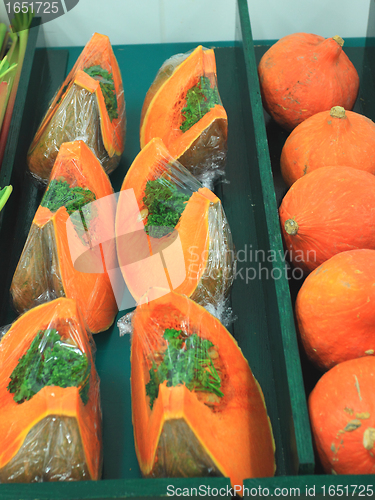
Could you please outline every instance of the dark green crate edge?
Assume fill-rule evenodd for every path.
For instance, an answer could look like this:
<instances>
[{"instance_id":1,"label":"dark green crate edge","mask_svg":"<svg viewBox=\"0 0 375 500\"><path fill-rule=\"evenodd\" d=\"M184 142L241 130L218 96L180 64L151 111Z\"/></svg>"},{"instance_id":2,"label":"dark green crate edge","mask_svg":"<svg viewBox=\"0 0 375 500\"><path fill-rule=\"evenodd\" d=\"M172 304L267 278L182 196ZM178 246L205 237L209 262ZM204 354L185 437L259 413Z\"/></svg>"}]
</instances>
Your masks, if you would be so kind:
<instances>
[{"instance_id":1,"label":"dark green crate edge","mask_svg":"<svg viewBox=\"0 0 375 500\"><path fill-rule=\"evenodd\" d=\"M292 409L298 461L298 474L314 474L314 456L310 428L300 360L289 288L286 279L277 279L275 283L282 334L283 343ZM283 247L279 223L275 192L274 190L270 158L258 77L256 70L257 66L252 38L251 27L246 0L238 0L243 43L248 84L248 91L250 98L253 116L256 126L254 130L260 170L260 175L264 199L269 202L264 205L268 224L269 246L276 256L283 255ZM278 257L272 264L274 270L283 275L286 264Z\"/></svg>"}]
</instances>

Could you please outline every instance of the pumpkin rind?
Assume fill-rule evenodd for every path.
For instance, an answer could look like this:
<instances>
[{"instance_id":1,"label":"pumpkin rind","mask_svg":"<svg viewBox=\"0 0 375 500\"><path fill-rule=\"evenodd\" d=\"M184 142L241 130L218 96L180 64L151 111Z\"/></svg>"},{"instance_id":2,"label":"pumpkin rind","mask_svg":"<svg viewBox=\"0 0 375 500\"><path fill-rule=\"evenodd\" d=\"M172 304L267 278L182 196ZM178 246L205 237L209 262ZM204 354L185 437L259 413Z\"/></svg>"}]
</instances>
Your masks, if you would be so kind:
<instances>
[{"instance_id":1,"label":"pumpkin rind","mask_svg":"<svg viewBox=\"0 0 375 500\"><path fill-rule=\"evenodd\" d=\"M340 167L322 167L299 179L293 184L284 197L279 210L281 229L288 256L295 266L308 273L339 252L361 248L375 249L375 176L369 173L349 167Z\"/></svg>"},{"instance_id":2,"label":"pumpkin rind","mask_svg":"<svg viewBox=\"0 0 375 500\"><path fill-rule=\"evenodd\" d=\"M45 480L99 479L101 474L102 458L101 429L101 415L99 395L99 382L95 368L90 337L83 327L84 321L75 301L68 299L60 298L32 309L17 319L1 340L0 347L0 403L1 407L0 438L2 444L0 452L0 474L1 482L31 482ZM62 337L73 340L90 361L90 384L87 404L83 403L77 387L69 387L45 386L30 399L19 404L14 401L13 396L7 389L9 378L19 359L29 348L38 331L55 327ZM65 440L61 434L62 430L68 432Z\"/></svg>"},{"instance_id":3,"label":"pumpkin rind","mask_svg":"<svg viewBox=\"0 0 375 500\"><path fill-rule=\"evenodd\" d=\"M357 97L359 86L359 78L356 70L342 48L340 37L325 38L314 34L302 33L295 33L282 38L268 49L262 58L258 66L258 71L263 104L266 110L278 124L287 130L291 130L304 120L321 111L328 110L335 106L341 106L348 110L352 109Z\"/></svg>"},{"instance_id":4,"label":"pumpkin rind","mask_svg":"<svg viewBox=\"0 0 375 500\"><path fill-rule=\"evenodd\" d=\"M121 73L109 40L107 36L95 33L85 47L63 84L57 92L38 129L28 152L27 160L30 171L35 179L42 184L46 184L61 144L83 139L96 154L107 174L111 173L118 165L124 149L126 127L125 104ZM104 100L103 94L98 81L82 71L93 66L100 66L112 75L116 93L118 117L110 120Z\"/></svg>"},{"instance_id":5,"label":"pumpkin rind","mask_svg":"<svg viewBox=\"0 0 375 500\"><path fill-rule=\"evenodd\" d=\"M152 287L170 288L204 304L210 304L217 307L227 298L233 279L234 254L231 233L220 200L210 191L199 184L184 167L177 162L160 139L153 139L143 148L134 161L125 178L122 185L116 213L116 241L119 264L125 281L136 302ZM147 219L142 219L141 215L145 210L143 199L147 181L156 179L163 175L170 176L190 197L173 233L160 239L150 237L143 229Z\"/></svg>"},{"instance_id":6,"label":"pumpkin rind","mask_svg":"<svg viewBox=\"0 0 375 500\"><path fill-rule=\"evenodd\" d=\"M373 474L375 469L374 439L375 435L375 400L373 394L375 375L375 357L362 357L340 363L324 374L318 382L309 397L308 407L315 444L319 457L326 474Z\"/></svg>"},{"instance_id":7,"label":"pumpkin rind","mask_svg":"<svg viewBox=\"0 0 375 500\"><path fill-rule=\"evenodd\" d=\"M335 106L329 111L323 111L308 118L297 126L288 137L283 147L280 159L281 173L288 188L299 178L321 167L328 166L349 166L375 174L375 125L373 121L363 115L350 111L346 111L343 107Z\"/></svg>"},{"instance_id":8,"label":"pumpkin rind","mask_svg":"<svg viewBox=\"0 0 375 500\"><path fill-rule=\"evenodd\" d=\"M214 463L212 474L229 476L232 484L242 485L244 478L273 476L275 470L273 437L261 390L236 342L222 324L202 307L184 296L172 292L155 299L159 294L151 290L142 305L138 306L132 319L133 330L131 360L132 409L136 451L142 473L150 477L165 475L166 469L161 470L158 464L161 458L168 468L168 474L178 477L190 475L205 475ZM199 400L196 392L189 391L185 385L167 387L165 383L159 386L159 393L151 411L145 387L149 377L148 366L165 328L182 329L189 334L196 333L199 337L209 339L217 348L222 364L222 389L224 396L215 411ZM187 445L195 447L193 453L195 460L191 466L184 458L188 455ZM173 428L184 432L170 433ZM189 440L192 433L195 440Z\"/></svg>"},{"instance_id":9,"label":"pumpkin rind","mask_svg":"<svg viewBox=\"0 0 375 500\"><path fill-rule=\"evenodd\" d=\"M211 82L211 86L217 86L215 51L199 46L189 54L180 54L169 59L163 64L158 73L146 96L142 110L140 130L140 143L142 149L152 138L160 137L172 155L189 170L201 181L210 186L217 177L222 174L225 167L227 147L227 113L221 104L216 105L188 130L183 133L180 129L182 119L181 112L185 105L187 91L196 84L201 76L207 76Z\"/></svg>"},{"instance_id":10,"label":"pumpkin rind","mask_svg":"<svg viewBox=\"0 0 375 500\"><path fill-rule=\"evenodd\" d=\"M106 269L111 269L117 266L116 252L114 239L115 203L103 204L97 225L93 230L92 236L101 234L102 241L107 240L105 255L101 255L96 245L90 250L89 244L82 242L70 221L69 215L64 205L55 212L51 212L47 207L39 206L34 218L22 253L12 280L11 293L14 306L19 313L23 312L41 303L63 296L76 299L92 334L106 330L113 322L118 310L111 282ZM96 157L84 142L76 141L72 143L64 143L61 147L50 178L67 181L70 185L83 187L95 193L97 200L109 199L113 192L111 183ZM76 268L72 258L73 249L75 253L85 255L88 270L84 272Z\"/></svg>"},{"instance_id":11,"label":"pumpkin rind","mask_svg":"<svg viewBox=\"0 0 375 500\"><path fill-rule=\"evenodd\" d=\"M337 254L325 262L311 273L304 282L298 293L295 308L299 332L303 346L310 360L321 369L326 370L341 362L358 357L373 355L375 351L375 311L373 306L375 299L375 250L359 249Z\"/></svg>"}]
</instances>

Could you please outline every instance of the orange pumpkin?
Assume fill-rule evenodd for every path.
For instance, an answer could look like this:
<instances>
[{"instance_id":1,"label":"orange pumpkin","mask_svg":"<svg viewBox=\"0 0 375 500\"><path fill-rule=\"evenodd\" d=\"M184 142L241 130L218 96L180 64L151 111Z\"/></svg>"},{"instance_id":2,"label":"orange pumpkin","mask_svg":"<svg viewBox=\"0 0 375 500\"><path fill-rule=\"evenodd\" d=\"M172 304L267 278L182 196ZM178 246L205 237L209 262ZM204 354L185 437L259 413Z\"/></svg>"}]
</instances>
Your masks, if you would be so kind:
<instances>
[{"instance_id":1,"label":"orange pumpkin","mask_svg":"<svg viewBox=\"0 0 375 500\"><path fill-rule=\"evenodd\" d=\"M309 413L314 440L319 457L324 469L327 474L374 474L375 468L375 403L374 392L375 370L375 357L363 357L346 361L337 365L322 376L309 396Z\"/></svg>"},{"instance_id":2,"label":"orange pumpkin","mask_svg":"<svg viewBox=\"0 0 375 500\"><path fill-rule=\"evenodd\" d=\"M107 330L113 322L118 309L111 281L106 269L114 269L117 265L116 252L114 240L115 206L112 187L109 179L95 155L83 141L76 141L72 143L64 143L61 147L51 174L50 182L34 218L11 284L11 294L14 306L18 312L23 312L38 304L61 296L76 299L91 332L96 333ZM83 197L88 195L88 200L94 202L88 210L85 204L81 211L76 210L72 213L68 203L72 203L70 193L77 187ZM100 244L106 242L104 254ZM81 216L85 218L86 227L83 226Z\"/></svg>"},{"instance_id":3,"label":"orange pumpkin","mask_svg":"<svg viewBox=\"0 0 375 500\"><path fill-rule=\"evenodd\" d=\"M213 180L222 172L225 166L227 146L227 114L221 103L217 89L216 64L214 50L199 46L190 53L172 57L163 64L158 73L145 98L141 116L140 133L140 143L142 148L153 138L161 138L173 157L188 169L195 176L202 181L209 179L211 175ZM199 86L198 94L202 93L202 79L206 80L205 86L209 87L208 92L216 95L209 110L203 105L210 100L205 96L201 109L205 109L204 113L197 114L198 119L185 129L184 124L188 123L185 114L188 92Z\"/></svg>"},{"instance_id":4,"label":"orange pumpkin","mask_svg":"<svg viewBox=\"0 0 375 500\"><path fill-rule=\"evenodd\" d=\"M283 147L280 160L281 172L285 182L289 187L299 178L322 166L349 166L375 174L375 125L373 121L360 114L346 110L339 106L335 106L329 111L323 111L308 118L297 126L288 137Z\"/></svg>"},{"instance_id":5,"label":"orange pumpkin","mask_svg":"<svg viewBox=\"0 0 375 500\"><path fill-rule=\"evenodd\" d=\"M94 363L90 337L83 326L84 321L75 301L63 298L59 298L30 310L16 320L0 342L0 406L1 410L0 427L0 482L21 482L100 479L102 461L101 416L98 379ZM37 334L55 328L64 343L87 357L90 368L88 394L82 399L80 387L72 386L45 385L30 398L22 402L15 400L14 395L9 389L12 375L20 360L29 349ZM39 348L44 352L45 345L39 344ZM53 364L56 358L48 360ZM31 375L29 385L33 384Z\"/></svg>"},{"instance_id":6,"label":"orange pumpkin","mask_svg":"<svg viewBox=\"0 0 375 500\"><path fill-rule=\"evenodd\" d=\"M305 272L309 272L337 253L358 248L375 249L375 176L367 172L348 167L322 167L299 179L293 184L284 197L279 210L281 228L287 252L291 261Z\"/></svg>"},{"instance_id":7,"label":"orange pumpkin","mask_svg":"<svg viewBox=\"0 0 375 500\"><path fill-rule=\"evenodd\" d=\"M258 70L261 91L264 107L277 123L286 129L291 130L304 120L321 111L328 110L335 106L341 106L351 111L357 97L359 86L359 75L342 48L344 41L338 36L326 39L315 34L295 33L282 38L268 49L259 63Z\"/></svg>"},{"instance_id":8,"label":"orange pumpkin","mask_svg":"<svg viewBox=\"0 0 375 500\"><path fill-rule=\"evenodd\" d=\"M373 306L375 299L375 288L374 284L375 268L375 250L358 249L340 253L332 257L316 269L307 277L298 293L295 308L299 331L303 346L309 358L315 365L324 370L328 369L336 364L349 359L375 354L375 310Z\"/></svg>"},{"instance_id":9,"label":"orange pumpkin","mask_svg":"<svg viewBox=\"0 0 375 500\"><path fill-rule=\"evenodd\" d=\"M84 140L95 153L108 175L118 166L124 147L126 126L124 94L120 70L109 40L107 36L95 33L87 44L70 72L54 98L36 133L28 152L27 160L31 174L41 183L46 184L61 144L79 139Z\"/></svg>"},{"instance_id":10,"label":"orange pumpkin","mask_svg":"<svg viewBox=\"0 0 375 500\"><path fill-rule=\"evenodd\" d=\"M229 477L232 484L242 486L244 478L273 476L275 469L273 436L262 392L235 340L216 318L201 306L184 296L171 292L160 297L158 292L151 290L135 311L132 321L133 331L131 353L131 377L132 411L136 451L142 474L148 477L186 477L212 475ZM188 347L188 339L195 334L201 342L208 340L212 344L208 354L221 380L222 397L215 397L209 392L202 392L199 387L189 388L185 383L171 384L165 381L156 386L152 408L148 387L151 379L150 370L154 371L168 348L164 338L166 329L180 331L185 343L180 354Z\"/></svg>"},{"instance_id":11,"label":"orange pumpkin","mask_svg":"<svg viewBox=\"0 0 375 500\"><path fill-rule=\"evenodd\" d=\"M234 254L231 233L219 198L207 188L202 186L170 153L161 140L156 138L148 142L135 159L123 181L116 211L116 243L118 259L124 279L134 299L137 303L150 287L169 288L190 297L202 304L218 306L227 298L233 279ZM148 223L153 215L145 203L145 194L149 182L159 180L169 182L178 190L186 195L185 207L182 212L175 227L171 227L169 232L160 237L146 231ZM159 207L168 207L168 200L160 199Z\"/></svg>"}]
</instances>

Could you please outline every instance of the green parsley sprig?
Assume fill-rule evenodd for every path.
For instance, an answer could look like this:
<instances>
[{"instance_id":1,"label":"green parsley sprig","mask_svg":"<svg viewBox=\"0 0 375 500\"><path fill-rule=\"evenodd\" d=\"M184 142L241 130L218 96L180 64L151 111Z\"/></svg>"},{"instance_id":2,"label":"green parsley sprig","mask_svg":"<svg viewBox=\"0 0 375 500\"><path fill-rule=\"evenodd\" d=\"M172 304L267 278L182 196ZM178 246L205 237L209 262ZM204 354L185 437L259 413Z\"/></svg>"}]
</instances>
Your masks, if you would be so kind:
<instances>
[{"instance_id":1,"label":"green parsley sprig","mask_svg":"<svg viewBox=\"0 0 375 500\"><path fill-rule=\"evenodd\" d=\"M148 216L145 228L146 233L155 238L160 238L172 232L179 220L183 212L190 197L178 190L175 184L165 178L160 178L155 180L147 182L143 201L148 210Z\"/></svg>"},{"instance_id":2,"label":"green parsley sprig","mask_svg":"<svg viewBox=\"0 0 375 500\"><path fill-rule=\"evenodd\" d=\"M83 69L88 75L95 79L99 81L100 85L103 95L110 120L118 118L118 106L115 87L113 79L113 75L98 65Z\"/></svg>"},{"instance_id":3,"label":"green parsley sprig","mask_svg":"<svg viewBox=\"0 0 375 500\"><path fill-rule=\"evenodd\" d=\"M152 408L159 391L159 385L166 381L168 387L185 384L188 389L194 391L210 392L215 394L220 397L225 396L221 390L221 379L208 352L211 347L213 347L213 343L207 339L203 339L196 334L186 337L182 330L166 329L163 336L167 343L167 348L164 353L162 361L158 366L154 360L150 372L150 379L146 386L146 393L150 398L150 407Z\"/></svg>"},{"instance_id":4,"label":"green parsley sprig","mask_svg":"<svg viewBox=\"0 0 375 500\"><path fill-rule=\"evenodd\" d=\"M28 350L19 360L10 377L10 381L7 387L10 393L14 394L14 400L20 404L30 399L45 386L73 387L79 387L79 392L84 405L88 400L90 372L90 364L86 354L75 345L63 340L56 329L46 329L38 332Z\"/></svg>"},{"instance_id":5,"label":"green parsley sprig","mask_svg":"<svg viewBox=\"0 0 375 500\"><path fill-rule=\"evenodd\" d=\"M186 105L182 110L183 121L180 129L185 132L201 119L211 108L220 103L220 99L216 85L212 89L209 77L201 76L198 84L188 90L186 97Z\"/></svg>"}]
</instances>

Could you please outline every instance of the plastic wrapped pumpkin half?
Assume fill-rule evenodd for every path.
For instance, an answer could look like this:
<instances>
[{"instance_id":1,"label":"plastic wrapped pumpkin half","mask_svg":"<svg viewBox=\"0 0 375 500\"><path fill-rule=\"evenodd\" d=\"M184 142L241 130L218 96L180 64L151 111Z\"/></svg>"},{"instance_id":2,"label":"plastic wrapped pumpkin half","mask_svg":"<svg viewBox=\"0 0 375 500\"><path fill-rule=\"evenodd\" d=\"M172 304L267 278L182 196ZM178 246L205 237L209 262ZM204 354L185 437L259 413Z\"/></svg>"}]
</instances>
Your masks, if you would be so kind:
<instances>
[{"instance_id":1,"label":"plastic wrapped pumpkin half","mask_svg":"<svg viewBox=\"0 0 375 500\"><path fill-rule=\"evenodd\" d=\"M211 187L216 179L223 174L225 166L227 149L227 131L228 127L227 114L223 106L218 92L215 55L214 50L199 46L194 50L188 53L175 55L164 62L157 74L155 79L146 95L142 110L140 132L141 149L154 137L160 137L172 155L206 186Z\"/></svg>"},{"instance_id":2,"label":"plastic wrapped pumpkin half","mask_svg":"<svg viewBox=\"0 0 375 500\"><path fill-rule=\"evenodd\" d=\"M123 182L118 200L116 216L116 240L118 260L125 281L136 304L151 287L167 288L186 295L205 306L211 306L218 311L226 301L233 281L234 253L231 232L220 199L207 188L202 186L168 151L161 139L153 139L143 148L134 161Z\"/></svg>"},{"instance_id":3,"label":"plastic wrapped pumpkin half","mask_svg":"<svg viewBox=\"0 0 375 500\"><path fill-rule=\"evenodd\" d=\"M94 363L92 338L83 325L83 318L74 300L60 298L32 309L21 316L13 323L0 342L0 404L1 408L0 429L0 483L87 480L100 479L102 464L101 414L99 394L99 381Z\"/></svg>"},{"instance_id":4,"label":"plastic wrapped pumpkin half","mask_svg":"<svg viewBox=\"0 0 375 500\"><path fill-rule=\"evenodd\" d=\"M30 172L41 184L46 184L61 144L79 139L84 140L95 153L108 175L118 166L124 148L126 125L125 104L122 80L120 70L108 37L100 34L95 33L85 47L79 58L56 94L39 127L29 149L27 159Z\"/></svg>"},{"instance_id":5,"label":"plastic wrapped pumpkin half","mask_svg":"<svg viewBox=\"0 0 375 500\"><path fill-rule=\"evenodd\" d=\"M106 270L116 268L117 262L114 238L114 230L116 206L111 183L94 154L84 142L76 141L72 143L64 143L61 147L52 172L50 181L34 218L24 247L12 280L11 295L15 309L21 313L41 303L63 296L77 300L90 331L96 333L106 330L113 322L118 310L112 282ZM105 253L101 246L105 242Z\"/></svg>"},{"instance_id":6,"label":"plastic wrapped pumpkin half","mask_svg":"<svg viewBox=\"0 0 375 500\"><path fill-rule=\"evenodd\" d=\"M222 324L204 308L185 296L171 292L160 297L160 291L151 290L141 305L137 307L132 317L131 375L132 413L136 451L142 474L147 477L186 477L219 476L229 477L232 484L242 488L243 480L248 478L273 476L275 471L274 441L262 391L237 343ZM121 333L121 319L119 325Z\"/></svg>"}]
</instances>

